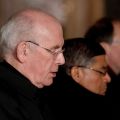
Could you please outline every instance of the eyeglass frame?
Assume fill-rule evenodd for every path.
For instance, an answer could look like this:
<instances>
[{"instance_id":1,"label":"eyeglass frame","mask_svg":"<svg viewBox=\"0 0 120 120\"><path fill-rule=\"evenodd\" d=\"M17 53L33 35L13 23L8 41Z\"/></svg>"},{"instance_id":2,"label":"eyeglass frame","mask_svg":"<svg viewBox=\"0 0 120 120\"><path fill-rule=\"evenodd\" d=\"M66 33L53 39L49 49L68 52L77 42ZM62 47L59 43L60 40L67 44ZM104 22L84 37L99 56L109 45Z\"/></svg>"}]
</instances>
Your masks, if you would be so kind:
<instances>
[{"instance_id":1,"label":"eyeglass frame","mask_svg":"<svg viewBox=\"0 0 120 120\"><path fill-rule=\"evenodd\" d=\"M95 68L84 66L78 66L76 67L81 67L92 70L101 74L104 76L107 74L107 70L104 72L97 70Z\"/></svg>"},{"instance_id":2,"label":"eyeglass frame","mask_svg":"<svg viewBox=\"0 0 120 120\"><path fill-rule=\"evenodd\" d=\"M24 42L29 42L42 48L48 52L49 53L56 57L57 55L64 52L65 50L66 49L62 49L58 51L53 51L47 48L43 47L37 43L32 41L26 41Z\"/></svg>"}]
</instances>

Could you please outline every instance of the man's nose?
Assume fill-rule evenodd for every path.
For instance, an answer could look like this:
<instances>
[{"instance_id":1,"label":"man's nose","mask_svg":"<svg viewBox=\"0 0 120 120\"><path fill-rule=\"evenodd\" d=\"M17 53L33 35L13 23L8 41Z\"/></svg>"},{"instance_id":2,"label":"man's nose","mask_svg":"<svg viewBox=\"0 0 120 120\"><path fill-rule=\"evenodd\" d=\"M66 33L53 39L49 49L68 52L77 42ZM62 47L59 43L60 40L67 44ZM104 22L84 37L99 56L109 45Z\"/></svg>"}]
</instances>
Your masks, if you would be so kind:
<instances>
[{"instance_id":1,"label":"man's nose","mask_svg":"<svg viewBox=\"0 0 120 120\"><path fill-rule=\"evenodd\" d=\"M110 83L111 82L111 78L109 74L107 73L106 72L105 78L105 82Z\"/></svg>"},{"instance_id":2,"label":"man's nose","mask_svg":"<svg viewBox=\"0 0 120 120\"><path fill-rule=\"evenodd\" d=\"M56 60L59 65L63 65L65 63L65 59L63 53L59 53L59 55L58 55Z\"/></svg>"}]
</instances>

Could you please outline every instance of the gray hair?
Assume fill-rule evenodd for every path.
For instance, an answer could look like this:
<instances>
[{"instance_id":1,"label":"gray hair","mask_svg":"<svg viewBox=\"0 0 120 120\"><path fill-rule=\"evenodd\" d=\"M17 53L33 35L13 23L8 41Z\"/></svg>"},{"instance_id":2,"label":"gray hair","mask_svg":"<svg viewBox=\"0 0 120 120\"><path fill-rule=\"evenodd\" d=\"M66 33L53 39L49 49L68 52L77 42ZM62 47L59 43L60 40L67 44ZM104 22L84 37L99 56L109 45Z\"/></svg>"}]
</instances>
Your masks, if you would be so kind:
<instances>
[{"instance_id":1,"label":"gray hair","mask_svg":"<svg viewBox=\"0 0 120 120\"><path fill-rule=\"evenodd\" d=\"M105 51L104 50L100 44L96 42L91 43L90 39L82 38L72 38L65 40L65 45L64 43L65 50L64 54L66 62L65 61L64 67L68 75L70 75L71 68L77 66L89 66L94 63L96 62L93 58L100 55L105 55Z\"/></svg>"},{"instance_id":2,"label":"gray hair","mask_svg":"<svg viewBox=\"0 0 120 120\"><path fill-rule=\"evenodd\" d=\"M16 15L12 17L1 27L0 34L0 53L2 60L5 56L5 55L10 53L14 52L14 51L16 47L20 42L32 39L33 34L32 33L33 29L31 28L33 28L33 24L32 20L28 18L29 17L24 14L18 15L16 13Z\"/></svg>"}]
</instances>

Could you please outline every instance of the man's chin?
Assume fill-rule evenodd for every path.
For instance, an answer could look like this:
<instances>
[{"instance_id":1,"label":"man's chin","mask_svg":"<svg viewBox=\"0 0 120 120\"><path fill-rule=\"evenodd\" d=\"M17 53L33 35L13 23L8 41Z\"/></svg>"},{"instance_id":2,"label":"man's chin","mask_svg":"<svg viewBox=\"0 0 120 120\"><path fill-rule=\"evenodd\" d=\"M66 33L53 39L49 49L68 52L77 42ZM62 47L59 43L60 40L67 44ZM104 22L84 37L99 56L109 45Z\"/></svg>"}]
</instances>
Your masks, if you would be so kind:
<instances>
[{"instance_id":1,"label":"man's chin","mask_svg":"<svg viewBox=\"0 0 120 120\"><path fill-rule=\"evenodd\" d=\"M49 86L53 84L53 78L50 79L43 85L48 86Z\"/></svg>"}]
</instances>

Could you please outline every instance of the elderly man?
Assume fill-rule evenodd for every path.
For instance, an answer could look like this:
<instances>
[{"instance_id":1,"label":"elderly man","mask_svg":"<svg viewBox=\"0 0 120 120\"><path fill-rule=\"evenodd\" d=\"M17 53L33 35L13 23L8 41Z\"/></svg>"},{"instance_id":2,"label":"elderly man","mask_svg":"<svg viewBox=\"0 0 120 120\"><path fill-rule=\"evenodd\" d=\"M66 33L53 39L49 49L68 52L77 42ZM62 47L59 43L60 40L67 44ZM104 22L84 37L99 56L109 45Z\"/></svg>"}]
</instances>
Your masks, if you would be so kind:
<instances>
[{"instance_id":1,"label":"elderly man","mask_svg":"<svg viewBox=\"0 0 120 120\"><path fill-rule=\"evenodd\" d=\"M62 47L64 43L63 37L63 33L62 28L60 24L54 17L43 12L39 10L33 9L27 9L17 13L8 20L2 27L0 33L0 53L2 61L0 64L0 82L1 80L0 87L0 120L6 120L10 119L15 120L43 120L50 119L47 111L45 106L42 102L42 98L39 98L37 95L38 88L42 88L45 86L51 85L58 69L59 65L63 65L65 61L64 59Z\"/></svg>"}]
</instances>

